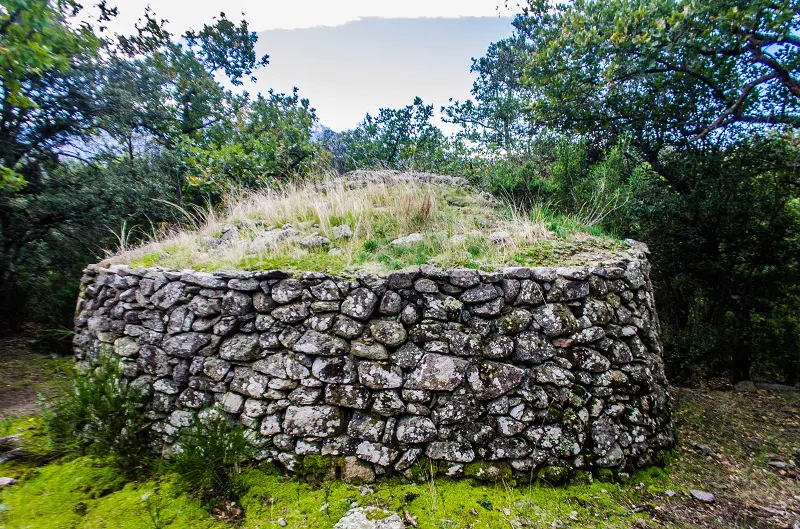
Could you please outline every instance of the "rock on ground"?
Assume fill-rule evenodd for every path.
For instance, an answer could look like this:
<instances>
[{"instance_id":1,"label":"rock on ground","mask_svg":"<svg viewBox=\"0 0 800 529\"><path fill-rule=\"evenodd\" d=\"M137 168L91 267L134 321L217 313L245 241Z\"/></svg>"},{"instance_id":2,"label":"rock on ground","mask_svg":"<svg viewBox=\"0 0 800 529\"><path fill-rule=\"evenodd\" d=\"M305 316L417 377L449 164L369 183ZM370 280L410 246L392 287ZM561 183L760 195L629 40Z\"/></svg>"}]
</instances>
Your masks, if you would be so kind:
<instances>
[{"instance_id":1,"label":"rock on ground","mask_svg":"<svg viewBox=\"0 0 800 529\"><path fill-rule=\"evenodd\" d=\"M404 525L402 520L399 515L376 507L358 507L348 511L335 525L333 529L403 529Z\"/></svg>"}]
</instances>

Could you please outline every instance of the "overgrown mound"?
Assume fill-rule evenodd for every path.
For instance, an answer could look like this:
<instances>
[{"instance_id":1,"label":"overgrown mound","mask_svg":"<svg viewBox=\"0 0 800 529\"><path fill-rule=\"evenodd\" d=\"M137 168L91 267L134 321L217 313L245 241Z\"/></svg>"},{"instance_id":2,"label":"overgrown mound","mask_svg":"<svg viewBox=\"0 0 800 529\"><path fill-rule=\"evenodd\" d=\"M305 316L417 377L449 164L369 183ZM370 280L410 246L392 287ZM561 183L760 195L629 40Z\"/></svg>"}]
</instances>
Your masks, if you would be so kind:
<instances>
[{"instance_id":1,"label":"overgrown mound","mask_svg":"<svg viewBox=\"0 0 800 529\"><path fill-rule=\"evenodd\" d=\"M509 265L541 265L583 263L604 260L621 255L626 246L574 218L556 215L545 207L520 208L471 189L463 179L423 173L406 173L394 171L358 171L338 178L287 186L279 190L266 190L228 201L223 213L206 212L201 221L154 238L153 242L110 258L111 263L209 271L221 269L288 269L342 273L359 269L380 272L427 263L445 267L460 266L492 270Z\"/></svg>"}]
</instances>

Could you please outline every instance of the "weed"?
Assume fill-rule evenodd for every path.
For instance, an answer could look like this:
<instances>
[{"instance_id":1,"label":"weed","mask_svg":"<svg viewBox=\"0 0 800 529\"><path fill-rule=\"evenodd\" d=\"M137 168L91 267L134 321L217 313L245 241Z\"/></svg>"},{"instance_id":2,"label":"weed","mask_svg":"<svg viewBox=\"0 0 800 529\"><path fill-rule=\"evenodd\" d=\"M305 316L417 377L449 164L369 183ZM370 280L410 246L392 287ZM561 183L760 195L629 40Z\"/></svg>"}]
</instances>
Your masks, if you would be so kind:
<instances>
[{"instance_id":1,"label":"weed","mask_svg":"<svg viewBox=\"0 0 800 529\"><path fill-rule=\"evenodd\" d=\"M254 455L254 449L241 426L232 422L220 412L197 417L192 426L184 429L178 441L180 450L172 466L178 477L180 485L186 490L196 493L206 502L221 500L235 501L243 490L240 476L243 464Z\"/></svg>"},{"instance_id":2,"label":"weed","mask_svg":"<svg viewBox=\"0 0 800 529\"><path fill-rule=\"evenodd\" d=\"M117 364L111 358L100 356L96 365L74 378L72 391L67 391L44 412L44 427L52 447L57 450L68 452L86 452L102 455L109 455L122 470L131 470L141 464L143 454L147 454L147 429L150 424L143 411L148 396L143 390L131 384L120 374Z\"/></svg>"}]
</instances>

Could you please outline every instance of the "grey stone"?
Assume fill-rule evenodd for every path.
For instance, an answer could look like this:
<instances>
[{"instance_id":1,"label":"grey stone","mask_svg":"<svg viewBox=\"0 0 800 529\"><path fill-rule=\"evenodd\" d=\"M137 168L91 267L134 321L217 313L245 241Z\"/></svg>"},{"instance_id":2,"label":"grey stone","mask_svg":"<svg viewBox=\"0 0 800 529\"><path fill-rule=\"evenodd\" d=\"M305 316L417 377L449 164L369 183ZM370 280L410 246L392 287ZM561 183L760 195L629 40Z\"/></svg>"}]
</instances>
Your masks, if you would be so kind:
<instances>
[{"instance_id":1,"label":"grey stone","mask_svg":"<svg viewBox=\"0 0 800 529\"><path fill-rule=\"evenodd\" d=\"M497 322L498 330L502 333L507 335L516 334L526 329L530 324L533 318L530 312L526 310L518 308L514 308L509 312L500 317Z\"/></svg>"},{"instance_id":2,"label":"grey stone","mask_svg":"<svg viewBox=\"0 0 800 529\"><path fill-rule=\"evenodd\" d=\"M424 240L424 234L416 232L393 240L392 239L391 244L397 246L410 245L420 243Z\"/></svg>"},{"instance_id":3,"label":"grey stone","mask_svg":"<svg viewBox=\"0 0 800 529\"><path fill-rule=\"evenodd\" d=\"M386 424L384 420L374 418L359 412L354 412L353 416L348 425L347 432L349 436L357 439L378 442L382 439Z\"/></svg>"},{"instance_id":4,"label":"grey stone","mask_svg":"<svg viewBox=\"0 0 800 529\"><path fill-rule=\"evenodd\" d=\"M334 240L350 239L353 235L353 232L350 226L346 224L341 224L343 225L338 225L333 228L332 236Z\"/></svg>"},{"instance_id":5,"label":"grey stone","mask_svg":"<svg viewBox=\"0 0 800 529\"><path fill-rule=\"evenodd\" d=\"M223 395L221 402L222 408L228 413L235 414L239 414L243 410L244 404L244 397L236 393L228 392Z\"/></svg>"},{"instance_id":6,"label":"grey stone","mask_svg":"<svg viewBox=\"0 0 800 529\"><path fill-rule=\"evenodd\" d=\"M298 244L302 247L313 250L325 247L327 247L330 243L329 239L325 237L318 234L313 234L302 238L298 240Z\"/></svg>"},{"instance_id":7,"label":"grey stone","mask_svg":"<svg viewBox=\"0 0 800 529\"><path fill-rule=\"evenodd\" d=\"M15 485L18 481L18 480L8 477L0 477L0 489L10 486ZM402 527L402 523L401 525L398 527Z\"/></svg>"},{"instance_id":8,"label":"grey stone","mask_svg":"<svg viewBox=\"0 0 800 529\"><path fill-rule=\"evenodd\" d=\"M396 315L400 312L402 304L402 300L399 294L390 290L385 293L382 298L379 307L379 313L387 315Z\"/></svg>"},{"instance_id":9,"label":"grey stone","mask_svg":"<svg viewBox=\"0 0 800 529\"><path fill-rule=\"evenodd\" d=\"M187 306L188 309L198 316L203 317L213 317L220 313L221 307L219 299L210 299L196 294Z\"/></svg>"},{"instance_id":10,"label":"grey stone","mask_svg":"<svg viewBox=\"0 0 800 529\"><path fill-rule=\"evenodd\" d=\"M690 492L691 496L699 501L710 504L715 502L715 494L699 490L691 490Z\"/></svg>"},{"instance_id":11,"label":"grey stone","mask_svg":"<svg viewBox=\"0 0 800 529\"><path fill-rule=\"evenodd\" d=\"M402 520L398 514L383 509L378 507L370 506L368 507L357 507L350 510L335 524L334 529L403 529L405 526ZM372 477L374 480L374 473Z\"/></svg>"},{"instance_id":12,"label":"grey stone","mask_svg":"<svg viewBox=\"0 0 800 529\"><path fill-rule=\"evenodd\" d=\"M558 386L570 386L574 380L574 376L571 372L552 363L548 363L532 368L531 373L530 371L533 380L540 384L552 384Z\"/></svg>"},{"instance_id":13,"label":"grey stone","mask_svg":"<svg viewBox=\"0 0 800 529\"><path fill-rule=\"evenodd\" d=\"M448 278L451 284L459 287L468 288L479 284L480 280L480 276L476 270L468 269L454 269L449 271Z\"/></svg>"},{"instance_id":14,"label":"grey stone","mask_svg":"<svg viewBox=\"0 0 800 529\"><path fill-rule=\"evenodd\" d=\"M567 305L556 303L554 304L546 304L542 306L534 308L532 312L534 319L542 328L547 335L551 337L572 333L577 327L577 321Z\"/></svg>"},{"instance_id":15,"label":"grey stone","mask_svg":"<svg viewBox=\"0 0 800 529\"><path fill-rule=\"evenodd\" d=\"M402 418L397 422L396 435L398 442L413 444L430 442L437 438L437 430L433 421L426 417L414 416L407 416Z\"/></svg>"},{"instance_id":16,"label":"grey stone","mask_svg":"<svg viewBox=\"0 0 800 529\"><path fill-rule=\"evenodd\" d=\"M238 361L253 361L261 356L258 342L259 339L257 334L237 334L221 343L219 353L221 358L225 360Z\"/></svg>"},{"instance_id":17,"label":"grey stone","mask_svg":"<svg viewBox=\"0 0 800 529\"><path fill-rule=\"evenodd\" d=\"M473 365L467 370L466 378L476 397L480 400L494 399L510 391L520 385L523 379L525 371L513 365L499 362L484 361Z\"/></svg>"},{"instance_id":18,"label":"grey stone","mask_svg":"<svg viewBox=\"0 0 800 529\"><path fill-rule=\"evenodd\" d=\"M332 280L329 279L309 288L313 296L322 301L331 301L340 300L342 297L341 293L337 286Z\"/></svg>"},{"instance_id":19,"label":"grey stone","mask_svg":"<svg viewBox=\"0 0 800 529\"><path fill-rule=\"evenodd\" d=\"M297 342L293 345L293 350L304 353L327 356L335 356L344 354L348 352L350 347L346 341L339 337L312 330L307 330Z\"/></svg>"},{"instance_id":20,"label":"grey stone","mask_svg":"<svg viewBox=\"0 0 800 529\"><path fill-rule=\"evenodd\" d=\"M312 375L324 383L347 384L354 383L357 379L357 375L355 363L350 357L345 356L343 357L335 357L327 358L323 357L315 359L312 365Z\"/></svg>"},{"instance_id":21,"label":"grey stone","mask_svg":"<svg viewBox=\"0 0 800 529\"><path fill-rule=\"evenodd\" d=\"M356 338L363 332L364 328L363 324L345 316L340 314L337 314L334 319L331 331L335 334L344 338L349 339Z\"/></svg>"},{"instance_id":22,"label":"grey stone","mask_svg":"<svg viewBox=\"0 0 800 529\"><path fill-rule=\"evenodd\" d=\"M163 310L167 310L177 303L184 293L184 285L179 282L170 282L151 296L150 301L155 307Z\"/></svg>"},{"instance_id":23,"label":"grey stone","mask_svg":"<svg viewBox=\"0 0 800 529\"><path fill-rule=\"evenodd\" d=\"M426 353L416 368L408 377L405 387L409 389L424 389L442 391L449 391L455 389L464 379L469 362L459 358L433 353Z\"/></svg>"},{"instance_id":24,"label":"grey stone","mask_svg":"<svg viewBox=\"0 0 800 529\"><path fill-rule=\"evenodd\" d=\"M371 334L375 340L385 345L392 347L398 346L405 342L407 338L407 334L405 329L401 323L389 320L378 320L370 322L369 326Z\"/></svg>"},{"instance_id":25,"label":"grey stone","mask_svg":"<svg viewBox=\"0 0 800 529\"><path fill-rule=\"evenodd\" d=\"M515 337L516 347L514 353L514 360L518 362L538 364L546 361L555 357L558 351L547 338L544 334L536 331L528 331L519 334Z\"/></svg>"},{"instance_id":26,"label":"grey stone","mask_svg":"<svg viewBox=\"0 0 800 529\"><path fill-rule=\"evenodd\" d=\"M389 358L389 354L386 348L382 345L377 343L358 341L351 342L351 354L357 357L374 360L384 360Z\"/></svg>"},{"instance_id":27,"label":"grey stone","mask_svg":"<svg viewBox=\"0 0 800 529\"><path fill-rule=\"evenodd\" d=\"M328 384L325 388L325 402L332 405L350 408L361 409L367 409L370 404L370 391L365 387L353 384Z\"/></svg>"},{"instance_id":28,"label":"grey stone","mask_svg":"<svg viewBox=\"0 0 800 529\"><path fill-rule=\"evenodd\" d=\"M332 406L319 405L315 406L289 406L286 410L283 422L283 430L288 434L302 437L323 438L333 437L343 432L346 427L346 422L340 409Z\"/></svg>"},{"instance_id":29,"label":"grey stone","mask_svg":"<svg viewBox=\"0 0 800 529\"><path fill-rule=\"evenodd\" d=\"M380 443L376 443L364 440L356 447L356 456L361 459L377 465L385 467L391 465L394 458L393 450L389 447Z\"/></svg>"},{"instance_id":30,"label":"grey stone","mask_svg":"<svg viewBox=\"0 0 800 529\"><path fill-rule=\"evenodd\" d=\"M280 281L271 287L271 295L274 301L284 304L294 300L301 296L303 288L301 280L290 278Z\"/></svg>"},{"instance_id":31,"label":"grey stone","mask_svg":"<svg viewBox=\"0 0 800 529\"><path fill-rule=\"evenodd\" d=\"M378 302L378 296L367 288L361 287L354 290L347 296L342 304L341 309L342 314L349 316L358 320L367 320L372 314Z\"/></svg>"},{"instance_id":32,"label":"grey stone","mask_svg":"<svg viewBox=\"0 0 800 529\"><path fill-rule=\"evenodd\" d=\"M376 362L360 361L357 369L360 383L372 389L389 389L401 387L403 383L402 373L398 367L391 367Z\"/></svg>"},{"instance_id":33,"label":"grey stone","mask_svg":"<svg viewBox=\"0 0 800 529\"><path fill-rule=\"evenodd\" d=\"M391 362L404 369L412 369L418 365L424 353L422 349L415 344L411 343L406 343L391 353L390 354Z\"/></svg>"},{"instance_id":34,"label":"grey stone","mask_svg":"<svg viewBox=\"0 0 800 529\"><path fill-rule=\"evenodd\" d=\"M474 303L488 301L499 297L500 295L494 285L490 284L485 284L466 290L460 297L460 301L468 303Z\"/></svg>"},{"instance_id":35,"label":"grey stone","mask_svg":"<svg viewBox=\"0 0 800 529\"><path fill-rule=\"evenodd\" d=\"M251 311L252 301L250 295L236 290L229 290L222 299L221 308L223 315L227 315L242 316Z\"/></svg>"},{"instance_id":36,"label":"grey stone","mask_svg":"<svg viewBox=\"0 0 800 529\"><path fill-rule=\"evenodd\" d=\"M466 463L475 460L475 453L469 444L451 441L435 441L428 444L426 448L426 455L431 459Z\"/></svg>"},{"instance_id":37,"label":"grey stone","mask_svg":"<svg viewBox=\"0 0 800 529\"><path fill-rule=\"evenodd\" d=\"M162 346L165 351L170 354L182 358L189 358L211 342L211 337L206 334L191 332L175 335L165 340Z\"/></svg>"}]
</instances>

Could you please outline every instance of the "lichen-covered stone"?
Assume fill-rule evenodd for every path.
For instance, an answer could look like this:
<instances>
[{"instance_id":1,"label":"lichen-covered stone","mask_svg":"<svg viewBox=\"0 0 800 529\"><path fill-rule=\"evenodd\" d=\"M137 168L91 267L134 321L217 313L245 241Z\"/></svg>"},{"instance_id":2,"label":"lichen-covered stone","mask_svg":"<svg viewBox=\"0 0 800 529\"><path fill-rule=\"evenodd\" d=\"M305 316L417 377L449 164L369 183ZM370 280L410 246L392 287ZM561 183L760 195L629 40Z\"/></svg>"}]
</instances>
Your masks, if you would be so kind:
<instances>
[{"instance_id":1,"label":"lichen-covered stone","mask_svg":"<svg viewBox=\"0 0 800 529\"><path fill-rule=\"evenodd\" d=\"M286 410L283 422L283 430L290 435L320 438L333 437L343 432L346 427L346 422L343 414L338 407L324 405L316 406L289 406Z\"/></svg>"},{"instance_id":2,"label":"lichen-covered stone","mask_svg":"<svg viewBox=\"0 0 800 529\"><path fill-rule=\"evenodd\" d=\"M403 443L415 444L433 441L437 438L437 430L433 421L426 417L414 416L407 416L402 418L397 422L396 435L397 440Z\"/></svg>"},{"instance_id":3,"label":"lichen-covered stone","mask_svg":"<svg viewBox=\"0 0 800 529\"><path fill-rule=\"evenodd\" d=\"M475 453L469 444L451 441L435 441L428 444L426 450L426 456L434 460L442 460L447 461L468 463L475 459Z\"/></svg>"},{"instance_id":4,"label":"lichen-covered stone","mask_svg":"<svg viewBox=\"0 0 800 529\"><path fill-rule=\"evenodd\" d=\"M447 391L455 389L464 379L469 362L465 360L451 356L432 353L426 353L417 367L408 377L405 387L411 389L424 389L440 391Z\"/></svg>"},{"instance_id":5,"label":"lichen-covered stone","mask_svg":"<svg viewBox=\"0 0 800 529\"><path fill-rule=\"evenodd\" d=\"M345 340L337 336L312 330L307 330L293 346L294 351L310 354L329 356L335 356L347 353L350 347Z\"/></svg>"},{"instance_id":6,"label":"lichen-covered stone","mask_svg":"<svg viewBox=\"0 0 800 529\"><path fill-rule=\"evenodd\" d=\"M167 353L180 358L189 358L211 342L211 337L202 333L189 332L175 335L164 341L162 347Z\"/></svg>"},{"instance_id":7,"label":"lichen-covered stone","mask_svg":"<svg viewBox=\"0 0 800 529\"><path fill-rule=\"evenodd\" d=\"M258 343L258 335L254 334L238 334L222 342L219 353L221 358L225 360L236 361L251 361L256 359L260 356L260 349Z\"/></svg>"},{"instance_id":8,"label":"lichen-covered stone","mask_svg":"<svg viewBox=\"0 0 800 529\"><path fill-rule=\"evenodd\" d=\"M354 290L346 297L341 306L341 312L346 315L358 320L367 320L372 314L378 302L378 296L370 290L362 287Z\"/></svg>"},{"instance_id":9,"label":"lichen-covered stone","mask_svg":"<svg viewBox=\"0 0 800 529\"><path fill-rule=\"evenodd\" d=\"M407 334L403 325L397 321L383 320L377 320L370 323L369 327L373 338L377 341L385 345L392 347L398 346L405 342L407 338Z\"/></svg>"},{"instance_id":10,"label":"lichen-covered stone","mask_svg":"<svg viewBox=\"0 0 800 529\"><path fill-rule=\"evenodd\" d=\"M535 320L542 328L548 337L559 336L573 332L577 327L577 321L567 305L556 303L551 303L533 309L532 313Z\"/></svg>"}]
</instances>

